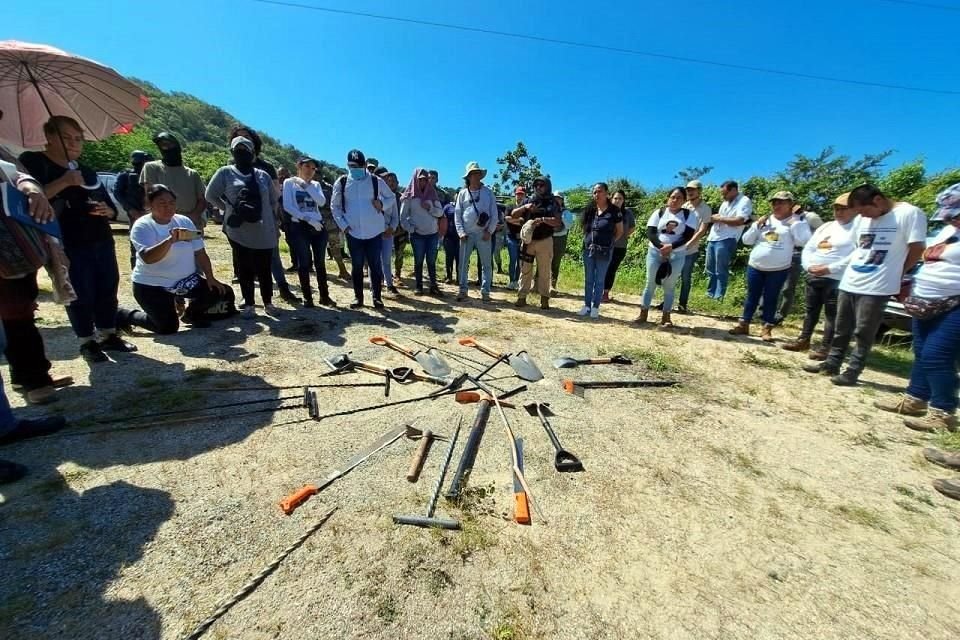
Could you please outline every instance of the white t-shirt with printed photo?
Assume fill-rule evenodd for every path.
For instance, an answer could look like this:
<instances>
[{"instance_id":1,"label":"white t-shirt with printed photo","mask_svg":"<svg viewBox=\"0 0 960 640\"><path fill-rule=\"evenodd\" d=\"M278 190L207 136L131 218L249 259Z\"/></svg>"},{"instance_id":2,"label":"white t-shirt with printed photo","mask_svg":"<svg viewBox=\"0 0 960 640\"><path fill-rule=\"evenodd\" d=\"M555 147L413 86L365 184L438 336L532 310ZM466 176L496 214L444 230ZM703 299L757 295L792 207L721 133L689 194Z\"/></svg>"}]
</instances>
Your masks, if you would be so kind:
<instances>
[{"instance_id":1,"label":"white t-shirt with printed photo","mask_svg":"<svg viewBox=\"0 0 960 640\"><path fill-rule=\"evenodd\" d=\"M137 259L132 275L132 281L138 284L168 288L197 271L195 252L204 249L204 241L199 238L189 241L181 241L173 242L167 254L158 262L147 264L139 254L144 251L158 244L170 236L171 229L180 228L196 231L196 227L188 217L177 213L168 224L160 224L155 221L152 215L148 214L137 219L130 231L130 240L137 252Z\"/></svg>"},{"instance_id":2,"label":"white t-shirt with printed photo","mask_svg":"<svg viewBox=\"0 0 960 640\"><path fill-rule=\"evenodd\" d=\"M654 210L648 219L647 227L656 227L658 231L658 240L665 245L671 245L682 238L687 226L685 220L692 215L681 208L676 215L666 208Z\"/></svg>"},{"instance_id":3,"label":"white t-shirt with printed photo","mask_svg":"<svg viewBox=\"0 0 960 640\"><path fill-rule=\"evenodd\" d=\"M908 203L897 203L891 211L877 218L857 217L852 232L856 245L840 284L840 290L860 295L896 295L899 291L909 244L925 241L927 218L920 209Z\"/></svg>"},{"instance_id":4,"label":"white t-shirt with printed photo","mask_svg":"<svg viewBox=\"0 0 960 640\"><path fill-rule=\"evenodd\" d=\"M922 298L933 299L960 295L960 229L948 224L935 237L929 244L924 253L922 265L914 279L913 294Z\"/></svg>"}]
</instances>

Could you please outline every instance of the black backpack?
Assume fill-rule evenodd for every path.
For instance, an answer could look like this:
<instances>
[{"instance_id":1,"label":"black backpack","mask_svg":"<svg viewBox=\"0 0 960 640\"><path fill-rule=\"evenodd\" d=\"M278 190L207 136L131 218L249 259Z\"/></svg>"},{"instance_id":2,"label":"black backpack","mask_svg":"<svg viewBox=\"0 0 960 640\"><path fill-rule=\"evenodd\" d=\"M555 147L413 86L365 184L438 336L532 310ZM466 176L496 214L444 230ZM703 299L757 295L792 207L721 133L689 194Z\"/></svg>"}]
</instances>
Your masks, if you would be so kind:
<instances>
[{"instance_id":1,"label":"black backpack","mask_svg":"<svg viewBox=\"0 0 960 640\"><path fill-rule=\"evenodd\" d=\"M341 204L341 208L344 212L346 211L345 202L345 188L347 176L345 175L341 175L337 183L341 191L340 196ZM373 199L375 200L379 198L379 182L380 180L378 176L370 175L373 186Z\"/></svg>"},{"instance_id":2,"label":"black backpack","mask_svg":"<svg viewBox=\"0 0 960 640\"><path fill-rule=\"evenodd\" d=\"M234 215L227 219L227 224L232 227L237 227L244 223L256 223L261 221L262 215L262 196L256 174L257 169L253 168L250 176L244 177L244 185L239 191L235 202L226 201L233 207Z\"/></svg>"}]
</instances>

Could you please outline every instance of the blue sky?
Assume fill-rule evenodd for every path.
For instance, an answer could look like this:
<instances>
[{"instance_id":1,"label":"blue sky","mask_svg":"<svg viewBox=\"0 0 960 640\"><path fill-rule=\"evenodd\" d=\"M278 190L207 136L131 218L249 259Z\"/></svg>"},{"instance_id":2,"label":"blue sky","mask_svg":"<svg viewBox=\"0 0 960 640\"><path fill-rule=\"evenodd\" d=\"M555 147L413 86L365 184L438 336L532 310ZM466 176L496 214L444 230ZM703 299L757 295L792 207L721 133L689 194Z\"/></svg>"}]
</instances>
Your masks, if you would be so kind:
<instances>
[{"instance_id":1,"label":"blue sky","mask_svg":"<svg viewBox=\"0 0 960 640\"><path fill-rule=\"evenodd\" d=\"M324 159L343 164L347 150L359 147L405 177L418 164L440 168L442 184L454 185L468 160L494 169L495 158L522 139L560 188L623 175L649 186L671 183L677 170L690 165L714 165L708 180L739 179L780 169L796 153L812 154L829 145L850 156L894 148L891 167L922 156L931 170L960 165L958 97L854 86L758 73L263 4L247 0L166 0L162 3L73 1L76 14L68 17L60 0L13 0L6 2L0 38L45 43L94 59L163 88L190 93L223 108L253 126ZM375 1L291 0L300 3L448 23L804 73L960 91L956 38L960 12L875 0L808 0L800 4L755 0L613 2L556 0L445 2L437 0Z\"/></svg>"}]
</instances>

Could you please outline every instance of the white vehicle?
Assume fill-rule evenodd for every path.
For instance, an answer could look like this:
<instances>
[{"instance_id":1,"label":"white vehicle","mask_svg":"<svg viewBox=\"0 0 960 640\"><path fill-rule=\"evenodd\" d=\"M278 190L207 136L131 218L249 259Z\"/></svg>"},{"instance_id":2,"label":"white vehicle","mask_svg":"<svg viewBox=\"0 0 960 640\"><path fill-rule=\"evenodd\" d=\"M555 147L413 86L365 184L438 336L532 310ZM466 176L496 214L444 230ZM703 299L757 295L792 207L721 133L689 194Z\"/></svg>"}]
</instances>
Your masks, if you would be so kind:
<instances>
[{"instance_id":1,"label":"white vehicle","mask_svg":"<svg viewBox=\"0 0 960 640\"><path fill-rule=\"evenodd\" d=\"M114 194L114 188L117 178L117 174L110 172L97 172L100 182L108 192L111 200L118 212L117 216L110 221L112 222L125 223L129 223L128 215L125 209L117 199Z\"/></svg>"}]
</instances>

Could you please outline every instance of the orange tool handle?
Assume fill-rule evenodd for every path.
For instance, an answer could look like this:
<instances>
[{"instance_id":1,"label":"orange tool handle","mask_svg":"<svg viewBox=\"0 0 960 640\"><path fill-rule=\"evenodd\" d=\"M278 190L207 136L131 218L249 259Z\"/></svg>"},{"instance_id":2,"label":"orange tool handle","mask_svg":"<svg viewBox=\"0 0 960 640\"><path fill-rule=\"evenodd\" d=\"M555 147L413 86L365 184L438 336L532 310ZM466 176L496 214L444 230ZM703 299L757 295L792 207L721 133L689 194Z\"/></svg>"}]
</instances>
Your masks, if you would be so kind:
<instances>
[{"instance_id":1,"label":"orange tool handle","mask_svg":"<svg viewBox=\"0 0 960 640\"><path fill-rule=\"evenodd\" d=\"M405 478L410 482L415 483L418 479L434 437L432 431L426 430L422 435L422 439L416 451L408 471Z\"/></svg>"},{"instance_id":2,"label":"orange tool handle","mask_svg":"<svg viewBox=\"0 0 960 640\"><path fill-rule=\"evenodd\" d=\"M280 509L287 515L291 514L301 505L311 497L319 492L318 488L314 485L307 485L280 501Z\"/></svg>"},{"instance_id":3,"label":"orange tool handle","mask_svg":"<svg viewBox=\"0 0 960 640\"><path fill-rule=\"evenodd\" d=\"M472 391L460 391L455 394L455 399L457 403L464 404L476 403L486 399L492 404L495 403L491 397ZM498 402L502 407L511 408L515 408L515 404L503 401Z\"/></svg>"},{"instance_id":4,"label":"orange tool handle","mask_svg":"<svg viewBox=\"0 0 960 640\"><path fill-rule=\"evenodd\" d=\"M375 336L368 339L372 343L381 346L385 346L402 354L410 358L414 358L414 353L410 350L406 349L388 338L384 336Z\"/></svg>"},{"instance_id":5,"label":"orange tool handle","mask_svg":"<svg viewBox=\"0 0 960 640\"><path fill-rule=\"evenodd\" d=\"M459 344L464 346L473 347L490 356L498 358L502 355L494 350L478 342L472 337L466 337L458 340Z\"/></svg>"},{"instance_id":6,"label":"orange tool handle","mask_svg":"<svg viewBox=\"0 0 960 640\"><path fill-rule=\"evenodd\" d=\"M531 520L528 499L526 492L522 491L514 494L515 503L514 504L514 521L520 524L531 524Z\"/></svg>"},{"instance_id":7,"label":"orange tool handle","mask_svg":"<svg viewBox=\"0 0 960 640\"><path fill-rule=\"evenodd\" d=\"M585 360L585 364L597 365L600 364L613 364L613 358L594 358L592 359Z\"/></svg>"},{"instance_id":8,"label":"orange tool handle","mask_svg":"<svg viewBox=\"0 0 960 640\"><path fill-rule=\"evenodd\" d=\"M575 393L575 388L574 390L575 385L574 381L570 379L563 380L563 388L566 393L571 394Z\"/></svg>"}]
</instances>

